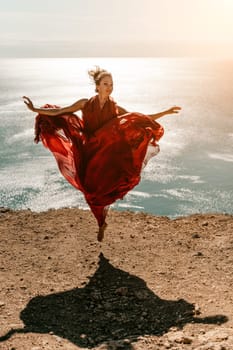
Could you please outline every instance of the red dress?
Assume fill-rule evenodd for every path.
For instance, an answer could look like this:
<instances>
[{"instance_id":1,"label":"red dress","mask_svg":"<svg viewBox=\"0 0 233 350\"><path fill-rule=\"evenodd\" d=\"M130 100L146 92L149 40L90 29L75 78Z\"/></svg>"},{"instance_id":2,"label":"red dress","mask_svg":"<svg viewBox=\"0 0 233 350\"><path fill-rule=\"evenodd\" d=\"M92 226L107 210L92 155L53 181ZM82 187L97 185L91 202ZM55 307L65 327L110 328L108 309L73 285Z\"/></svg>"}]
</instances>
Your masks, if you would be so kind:
<instances>
[{"instance_id":1,"label":"red dress","mask_svg":"<svg viewBox=\"0 0 233 350\"><path fill-rule=\"evenodd\" d=\"M103 108L100 109L98 94L86 102L83 111L82 119L74 114L66 114L55 116L38 115L36 118L35 129L35 142L41 140L45 146L51 151L56 159L59 168L64 177L77 189L82 191L88 204L96 218L100 227L104 224L108 206L118 199L122 199L127 193L138 184L140 180L140 176L143 165L146 161L146 155L149 144L155 148L158 148L157 142L162 136L164 132L163 127L148 116L138 113L129 113L119 116L116 104L110 96ZM47 104L45 107L54 107Z\"/></svg>"}]
</instances>

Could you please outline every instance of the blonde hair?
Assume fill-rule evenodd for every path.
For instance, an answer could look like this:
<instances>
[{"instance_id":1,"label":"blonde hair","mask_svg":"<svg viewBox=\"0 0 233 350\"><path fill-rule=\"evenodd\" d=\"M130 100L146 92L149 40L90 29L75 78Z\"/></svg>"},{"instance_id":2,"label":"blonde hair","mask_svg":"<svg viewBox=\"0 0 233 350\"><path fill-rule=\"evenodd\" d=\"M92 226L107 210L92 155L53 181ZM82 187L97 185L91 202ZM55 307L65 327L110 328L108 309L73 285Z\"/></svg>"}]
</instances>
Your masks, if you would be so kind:
<instances>
[{"instance_id":1,"label":"blonde hair","mask_svg":"<svg viewBox=\"0 0 233 350\"><path fill-rule=\"evenodd\" d=\"M88 74L89 76L96 86L96 87L95 91L98 92L97 87L100 83L100 82L104 77L108 76L112 78L112 77L111 73L106 70L102 69L98 66L96 66L95 69L92 69L88 71Z\"/></svg>"}]
</instances>

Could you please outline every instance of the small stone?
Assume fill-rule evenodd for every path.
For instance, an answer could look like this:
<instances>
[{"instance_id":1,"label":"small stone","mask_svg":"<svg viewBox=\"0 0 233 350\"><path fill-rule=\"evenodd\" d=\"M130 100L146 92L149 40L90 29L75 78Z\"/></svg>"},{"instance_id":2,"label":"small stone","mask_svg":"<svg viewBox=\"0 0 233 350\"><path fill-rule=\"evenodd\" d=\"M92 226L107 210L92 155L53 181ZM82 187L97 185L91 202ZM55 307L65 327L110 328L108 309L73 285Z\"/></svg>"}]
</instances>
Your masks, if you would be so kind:
<instances>
[{"instance_id":1,"label":"small stone","mask_svg":"<svg viewBox=\"0 0 233 350\"><path fill-rule=\"evenodd\" d=\"M122 296L126 296L128 293L128 288L126 287L121 287L117 288L115 292L117 292L115 293Z\"/></svg>"},{"instance_id":2,"label":"small stone","mask_svg":"<svg viewBox=\"0 0 233 350\"><path fill-rule=\"evenodd\" d=\"M177 332L179 328L175 326L174 326L170 328L170 332Z\"/></svg>"},{"instance_id":3,"label":"small stone","mask_svg":"<svg viewBox=\"0 0 233 350\"><path fill-rule=\"evenodd\" d=\"M144 300L148 298L148 293L147 291L142 289L143 290L135 290L134 293L137 299L142 300Z\"/></svg>"},{"instance_id":4,"label":"small stone","mask_svg":"<svg viewBox=\"0 0 233 350\"><path fill-rule=\"evenodd\" d=\"M194 256L201 257L203 256L203 253L202 252L198 252L194 254Z\"/></svg>"},{"instance_id":5,"label":"small stone","mask_svg":"<svg viewBox=\"0 0 233 350\"><path fill-rule=\"evenodd\" d=\"M5 207L0 207L0 213L6 213L10 211L10 209Z\"/></svg>"},{"instance_id":6,"label":"small stone","mask_svg":"<svg viewBox=\"0 0 233 350\"><path fill-rule=\"evenodd\" d=\"M172 346L170 342L166 341L164 342L164 346L166 349L170 349Z\"/></svg>"},{"instance_id":7,"label":"small stone","mask_svg":"<svg viewBox=\"0 0 233 350\"><path fill-rule=\"evenodd\" d=\"M216 329L218 330L211 330L207 332L206 333L204 337L206 338L204 339L210 340L216 342L220 342L224 340L227 340L229 336L227 332L223 330L219 329L221 330Z\"/></svg>"},{"instance_id":8,"label":"small stone","mask_svg":"<svg viewBox=\"0 0 233 350\"><path fill-rule=\"evenodd\" d=\"M182 344L191 344L193 340L193 338L185 335L182 331L179 331L169 335L168 339L170 342Z\"/></svg>"},{"instance_id":9,"label":"small stone","mask_svg":"<svg viewBox=\"0 0 233 350\"><path fill-rule=\"evenodd\" d=\"M207 222L203 222L202 225L203 226L208 226L209 223L206 221Z\"/></svg>"},{"instance_id":10,"label":"small stone","mask_svg":"<svg viewBox=\"0 0 233 350\"><path fill-rule=\"evenodd\" d=\"M54 339L55 338L57 342L61 343L63 340L61 337L54 335Z\"/></svg>"},{"instance_id":11,"label":"small stone","mask_svg":"<svg viewBox=\"0 0 233 350\"><path fill-rule=\"evenodd\" d=\"M200 315L201 314L201 310L199 305L195 305L195 310L194 308L195 315Z\"/></svg>"},{"instance_id":12,"label":"small stone","mask_svg":"<svg viewBox=\"0 0 233 350\"><path fill-rule=\"evenodd\" d=\"M184 344L191 344L193 340L193 338L186 336L184 336L182 342Z\"/></svg>"},{"instance_id":13,"label":"small stone","mask_svg":"<svg viewBox=\"0 0 233 350\"><path fill-rule=\"evenodd\" d=\"M200 235L197 233L196 233L192 235L192 238L195 239L200 238Z\"/></svg>"}]
</instances>

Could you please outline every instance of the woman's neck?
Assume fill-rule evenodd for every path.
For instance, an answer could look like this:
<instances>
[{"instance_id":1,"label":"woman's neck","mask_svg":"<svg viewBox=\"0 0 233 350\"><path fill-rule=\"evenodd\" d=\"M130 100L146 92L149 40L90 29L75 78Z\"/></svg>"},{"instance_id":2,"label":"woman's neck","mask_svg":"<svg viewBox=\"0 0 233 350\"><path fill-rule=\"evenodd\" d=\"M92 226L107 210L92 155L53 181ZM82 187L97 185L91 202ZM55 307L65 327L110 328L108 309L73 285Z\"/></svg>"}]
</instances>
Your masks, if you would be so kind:
<instances>
[{"instance_id":1,"label":"woman's neck","mask_svg":"<svg viewBox=\"0 0 233 350\"><path fill-rule=\"evenodd\" d=\"M100 105L101 110L102 109L106 101L108 100L109 96L108 95L106 96L107 95L102 95L98 94L99 101Z\"/></svg>"}]
</instances>

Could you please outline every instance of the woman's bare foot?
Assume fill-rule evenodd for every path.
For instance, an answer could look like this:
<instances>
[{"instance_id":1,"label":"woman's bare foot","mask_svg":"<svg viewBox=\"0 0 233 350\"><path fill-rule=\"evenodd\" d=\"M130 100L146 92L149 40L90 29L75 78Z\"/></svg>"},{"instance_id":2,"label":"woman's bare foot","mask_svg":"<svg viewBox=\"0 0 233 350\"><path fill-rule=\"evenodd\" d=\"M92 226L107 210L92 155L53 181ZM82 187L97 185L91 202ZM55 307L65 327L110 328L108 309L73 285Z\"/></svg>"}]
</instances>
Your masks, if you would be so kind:
<instances>
[{"instance_id":1,"label":"woman's bare foot","mask_svg":"<svg viewBox=\"0 0 233 350\"><path fill-rule=\"evenodd\" d=\"M103 239L104 237L104 232L107 226L107 224L105 223L100 227L99 226L98 236L97 234L97 239L100 243Z\"/></svg>"}]
</instances>

